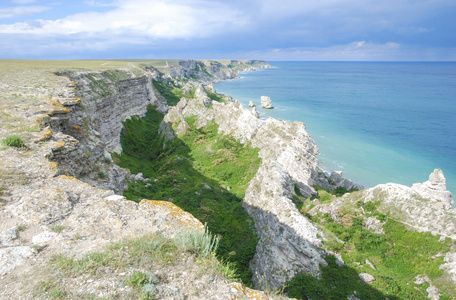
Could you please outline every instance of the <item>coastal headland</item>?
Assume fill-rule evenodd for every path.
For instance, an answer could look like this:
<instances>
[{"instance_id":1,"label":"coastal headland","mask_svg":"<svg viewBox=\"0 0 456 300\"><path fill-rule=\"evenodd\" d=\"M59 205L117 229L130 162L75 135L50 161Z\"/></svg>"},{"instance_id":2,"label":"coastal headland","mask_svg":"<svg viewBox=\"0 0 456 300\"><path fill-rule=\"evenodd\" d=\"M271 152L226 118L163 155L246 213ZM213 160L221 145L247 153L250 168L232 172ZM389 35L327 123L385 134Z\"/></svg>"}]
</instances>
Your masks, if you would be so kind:
<instances>
[{"instance_id":1,"label":"coastal headland","mask_svg":"<svg viewBox=\"0 0 456 300\"><path fill-rule=\"evenodd\" d=\"M366 189L343 177L340 172L325 173L319 167L318 148L302 122L287 122L270 118L265 121L259 119L255 107L253 112L228 95L217 94L212 82L237 78L239 72L271 67L267 62L255 60L123 60L58 61L2 60L0 70L1 138L0 159L0 299L38 298L207 299L278 299L287 297L319 299L450 299L456 296L456 212L442 171L436 169L426 181L410 187L389 183Z\"/></svg>"}]
</instances>

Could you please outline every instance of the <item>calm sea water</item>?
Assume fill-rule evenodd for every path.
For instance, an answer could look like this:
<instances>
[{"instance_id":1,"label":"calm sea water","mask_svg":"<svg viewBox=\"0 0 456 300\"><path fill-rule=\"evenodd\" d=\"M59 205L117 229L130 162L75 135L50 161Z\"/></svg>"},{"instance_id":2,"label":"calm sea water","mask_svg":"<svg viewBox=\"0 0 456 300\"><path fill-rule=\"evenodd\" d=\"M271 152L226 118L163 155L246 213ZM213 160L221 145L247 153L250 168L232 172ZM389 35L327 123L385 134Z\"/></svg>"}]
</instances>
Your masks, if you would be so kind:
<instances>
[{"instance_id":1,"label":"calm sea water","mask_svg":"<svg viewBox=\"0 0 456 300\"><path fill-rule=\"evenodd\" d=\"M270 117L291 121L302 121L320 149L321 154L319 158L322 168L328 171L343 170L344 176L367 187L371 187L381 183L393 182L407 185L428 180L429 174L436 168L442 169L447 179L448 190L456 193L456 63L437 63L333 62L271 62L273 68L241 73L241 78L234 80L215 83L216 92L230 95L246 106L252 100L257 106L263 119ZM260 109L260 98L262 94L271 97L274 110Z\"/></svg>"}]
</instances>

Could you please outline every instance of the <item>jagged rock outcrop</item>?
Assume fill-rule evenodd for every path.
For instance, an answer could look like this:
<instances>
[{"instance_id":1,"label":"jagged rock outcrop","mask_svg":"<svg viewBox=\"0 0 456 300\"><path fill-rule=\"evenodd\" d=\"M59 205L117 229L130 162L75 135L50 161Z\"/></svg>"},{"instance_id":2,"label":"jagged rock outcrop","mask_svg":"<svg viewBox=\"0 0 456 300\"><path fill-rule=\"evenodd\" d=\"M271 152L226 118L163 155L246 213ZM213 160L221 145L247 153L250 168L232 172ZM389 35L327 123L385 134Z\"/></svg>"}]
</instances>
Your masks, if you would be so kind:
<instances>
[{"instance_id":1,"label":"jagged rock outcrop","mask_svg":"<svg viewBox=\"0 0 456 300\"><path fill-rule=\"evenodd\" d=\"M263 122L258 119L247 109L235 102L220 103L213 101L211 108L205 107L199 98L188 100L183 99L167 113L160 129L170 135L171 128L179 135L189 129L188 124L182 125L186 117L197 116L194 126L201 128L213 120L219 125L219 132L231 135L243 143L248 143L253 147L258 147L262 163L257 173L250 183L245 195L244 207L253 218L260 239L252 265L254 280L258 286L266 282L270 288L277 288L300 272L319 274L319 264L327 264L324 260L325 252L318 249L323 245L319 236L324 234L299 212L291 199L294 192L293 184L297 183L303 195L310 197L315 194L313 176L318 173L318 163L316 157L318 150L315 144L306 131L304 123L298 122L289 123L270 118Z\"/></svg>"},{"instance_id":2,"label":"jagged rock outcrop","mask_svg":"<svg viewBox=\"0 0 456 300\"><path fill-rule=\"evenodd\" d=\"M257 118L261 117L260 116L260 114L256 109L256 107L253 107L251 112L252 112L253 115Z\"/></svg>"},{"instance_id":3,"label":"jagged rock outcrop","mask_svg":"<svg viewBox=\"0 0 456 300\"><path fill-rule=\"evenodd\" d=\"M354 183L350 180L342 177L342 171L332 171L330 175L328 181L330 186L324 187L330 190L335 190L335 189L340 187L345 189L349 191L357 190L361 190L365 188L361 185Z\"/></svg>"},{"instance_id":4,"label":"jagged rock outcrop","mask_svg":"<svg viewBox=\"0 0 456 300\"><path fill-rule=\"evenodd\" d=\"M250 100L248 106L251 107L256 107L256 105L251 101Z\"/></svg>"},{"instance_id":5,"label":"jagged rock outcrop","mask_svg":"<svg viewBox=\"0 0 456 300\"><path fill-rule=\"evenodd\" d=\"M208 94L202 84L199 84L196 89L195 92L195 97L200 100L202 104L207 107L211 105L212 103L212 101L208 95Z\"/></svg>"},{"instance_id":6,"label":"jagged rock outcrop","mask_svg":"<svg viewBox=\"0 0 456 300\"><path fill-rule=\"evenodd\" d=\"M266 96L261 96L261 107L267 109L271 109L273 108L270 97Z\"/></svg>"},{"instance_id":7,"label":"jagged rock outcrop","mask_svg":"<svg viewBox=\"0 0 456 300\"><path fill-rule=\"evenodd\" d=\"M429 180L423 183L417 183L412 186L412 190L424 197L438 202L442 202L446 209L450 209L454 203L451 192L447 191L446 183L446 179L444 176L443 171L439 169L435 169L433 173L430 173Z\"/></svg>"},{"instance_id":8,"label":"jagged rock outcrop","mask_svg":"<svg viewBox=\"0 0 456 300\"><path fill-rule=\"evenodd\" d=\"M318 211L322 213L328 213L334 220L339 221L338 216L338 212L342 206L351 203L351 206L356 207L355 202L361 199L363 202L374 201L379 201L378 210L383 213L389 213L390 217L401 222L417 231L426 232L456 239L456 209L451 207L449 204L452 200L451 192L442 190L443 186L440 184L439 194L445 196L444 200L434 196L429 198L430 193L428 188L429 182L415 184L411 187L393 183L381 184L375 187L345 195L340 198L333 201L328 205L317 205L308 213L314 213ZM375 232L381 232L382 230L379 221L370 220L365 224ZM430 178L435 178L437 173L438 183L446 182L441 170L437 169L430 176Z\"/></svg>"}]
</instances>

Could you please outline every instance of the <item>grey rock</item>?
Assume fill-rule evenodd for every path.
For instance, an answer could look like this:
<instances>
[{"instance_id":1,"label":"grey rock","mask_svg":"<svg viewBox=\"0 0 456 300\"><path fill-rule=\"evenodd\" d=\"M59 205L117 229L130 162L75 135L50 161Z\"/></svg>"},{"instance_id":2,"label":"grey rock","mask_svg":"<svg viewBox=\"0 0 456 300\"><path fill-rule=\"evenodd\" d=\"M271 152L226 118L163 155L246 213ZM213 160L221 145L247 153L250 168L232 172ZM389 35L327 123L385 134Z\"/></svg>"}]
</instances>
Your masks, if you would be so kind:
<instances>
[{"instance_id":1,"label":"grey rock","mask_svg":"<svg viewBox=\"0 0 456 300\"><path fill-rule=\"evenodd\" d=\"M448 252L450 253L446 253L444 259L444 264L441 265L440 268L441 269L445 270L446 273L449 274L449 275L452 280L452 281L456 283L456 253L454 252Z\"/></svg>"},{"instance_id":2,"label":"grey rock","mask_svg":"<svg viewBox=\"0 0 456 300\"><path fill-rule=\"evenodd\" d=\"M374 264L368 259L367 260L366 258L365 263L370 266L373 270L377 270Z\"/></svg>"},{"instance_id":3,"label":"grey rock","mask_svg":"<svg viewBox=\"0 0 456 300\"><path fill-rule=\"evenodd\" d=\"M16 226L3 231L1 235L0 246L10 246L14 244L13 241L14 240L17 238L17 233L18 231Z\"/></svg>"},{"instance_id":4,"label":"grey rock","mask_svg":"<svg viewBox=\"0 0 456 300\"><path fill-rule=\"evenodd\" d=\"M45 231L33 236L32 241L33 244L38 245L44 245L48 243L50 241L58 236L58 234L54 232L46 231Z\"/></svg>"},{"instance_id":5,"label":"grey rock","mask_svg":"<svg viewBox=\"0 0 456 300\"><path fill-rule=\"evenodd\" d=\"M356 190L361 190L365 188L361 185L356 184L351 181L351 180L343 178L342 175L342 171L333 171L330 176L328 180L331 185L332 186L328 189L334 190L336 188L340 187L344 188L349 191Z\"/></svg>"},{"instance_id":6,"label":"grey rock","mask_svg":"<svg viewBox=\"0 0 456 300\"><path fill-rule=\"evenodd\" d=\"M35 254L37 252L33 248L26 246L19 246L15 247L0 248L0 277L16 267L23 264L26 260L28 258Z\"/></svg>"},{"instance_id":7,"label":"grey rock","mask_svg":"<svg viewBox=\"0 0 456 300\"><path fill-rule=\"evenodd\" d=\"M362 281L366 283L370 283L376 280L375 279L372 275L371 275L367 273L361 273L360 272L359 277Z\"/></svg>"},{"instance_id":8,"label":"grey rock","mask_svg":"<svg viewBox=\"0 0 456 300\"><path fill-rule=\"evenodd\" d=\"M366 229L378 234L384 234L383 225L385 223L383 223L376 218L374 217L369 217L365 220L364 225L364 226Z\"/></svg>"}]
</instances>

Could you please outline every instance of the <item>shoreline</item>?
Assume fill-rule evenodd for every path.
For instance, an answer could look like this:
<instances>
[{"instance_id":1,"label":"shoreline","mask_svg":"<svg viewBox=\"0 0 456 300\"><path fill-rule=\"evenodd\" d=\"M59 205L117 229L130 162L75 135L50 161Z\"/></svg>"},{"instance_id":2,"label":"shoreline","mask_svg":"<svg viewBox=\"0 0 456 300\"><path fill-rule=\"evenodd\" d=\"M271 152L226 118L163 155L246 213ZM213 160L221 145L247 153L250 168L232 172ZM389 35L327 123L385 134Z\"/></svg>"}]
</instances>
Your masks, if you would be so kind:
<instances>
[{"instance_id":1,"label":"shoreline","mask_svg":"<svg viewBox=\"0 0 456 300\"><path fill-rule=\"evenodd\" d=\"M456 191L455 175L450 170L446 170L443 160L431 153L432 157L424 152L402 147L393 141L387 141L382 137L369 135L365 132L360 132L347 128L342 132L334 130L321 121L328 117L326 110L318 111L312 105L301 111L298 105L299 115L295 110L297 103L292 94L292 102L280 98L278 91L274 97L269 92L274 104L274 99L281 101L283 105L281 110L281 102L275 102L276 109L270 113L259 110L262 119L270 116L291 121L304 121L311 135L316 141L322 153L319 157L322 167L327 170L342 170L347 177L368 187L372 187L387 182L398 182L405 185L410 186L414 183L424 181L435 168L443 169L447 178L449 190ZM221 83L215 84L215 87L223 93L233 95L234 98L241 99L241 103L246 106L249 101L259 102L258 89L265 83L275 83L278 71L282 66L277 66L275 70L266 76L264 72L259 78L256 74L243 74L248 79L242 82L225 84ZM337 151L337 149L345 149L349 151L356 143L357 147L351 151L361 151L360 155L346 158L342 156L351 154ZM244 92L251 82L255 85L254 91ZM355 143L349 144L343 140L341 136L346 136ZM281 74L291 71L283 66ZM359 167L371 165L369 169ZM294 66L292 70L300 68ZM303 96L306 100L309 96ZM359 164L358 160L364 161ZM331 61L326 64L331 65ZM334 132L339 132L337 136ZM336 150L334 145L338 145ZM292 64L297 62L288 62Z\"/></svg>"}]
</instances>

